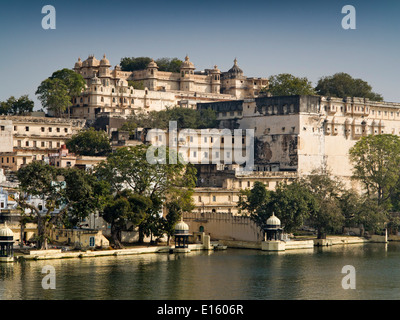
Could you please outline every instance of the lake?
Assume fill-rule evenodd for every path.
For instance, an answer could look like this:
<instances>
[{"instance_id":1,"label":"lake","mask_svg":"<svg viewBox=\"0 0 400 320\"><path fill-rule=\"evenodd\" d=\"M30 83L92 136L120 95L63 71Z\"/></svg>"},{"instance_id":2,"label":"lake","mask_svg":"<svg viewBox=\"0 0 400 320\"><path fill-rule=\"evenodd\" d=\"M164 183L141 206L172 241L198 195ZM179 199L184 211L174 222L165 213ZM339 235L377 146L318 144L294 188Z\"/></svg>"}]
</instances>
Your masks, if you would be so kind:
<instances>
[{"instance_id":1,"label":"lake","mask_svg":"<svg viewBox=\"0 0 400 320\"><path fill-rule=\"evenodd\" d=\"M55 300L114 300L224 300L309 299L351 300L366 299L400 299L400 242L391 242L387 244L373 243L338 246L275 253L244 249L231 249L209 252L201 251L184 254L147 254L128 256L116 256L76 259L27 261L10 264L0 264L0 299L15 300L34 300L38 299ZM341 280L347 275L342 272L342 268L348 264L355 268L355 281L356 289L343 289ZM43 267L49 265L54 267L56 289L42 289L42 279L47 275L42 272Z\"/></svg>"}]
</instances>

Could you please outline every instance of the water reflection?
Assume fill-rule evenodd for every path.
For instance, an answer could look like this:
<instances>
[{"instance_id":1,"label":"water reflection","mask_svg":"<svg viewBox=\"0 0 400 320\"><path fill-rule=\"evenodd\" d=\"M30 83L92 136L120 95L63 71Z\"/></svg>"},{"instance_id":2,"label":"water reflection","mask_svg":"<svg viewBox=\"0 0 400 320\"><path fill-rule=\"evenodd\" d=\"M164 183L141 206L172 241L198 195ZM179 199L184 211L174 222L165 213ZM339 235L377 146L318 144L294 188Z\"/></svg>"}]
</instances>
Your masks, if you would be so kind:
<instances>
[{"instance_id":1,"label":"water reflection","mask_svg":"<svg viewBox=\"0 0 400 320\"><path fill-rule=\"evenodd\" d=\"M29 261L10 264L0 264L0 299L133 299L137 300L152 299L170 299L174 300L187 299L218 299L239 300L264 299L400 299L400 243L388 244L361 244L293 250L277 253L249 250L231 249L213 252L193 252L186 254L147 254L132 256L120 256L74 259ZM56 290L44 290L40 284L44 276L41 272L44 265L52 265L56 271ZM356 290L343 290L341 283L344 276L341 272L344 265L353 265L356 271Z\"/></svg>"}]
</instances>

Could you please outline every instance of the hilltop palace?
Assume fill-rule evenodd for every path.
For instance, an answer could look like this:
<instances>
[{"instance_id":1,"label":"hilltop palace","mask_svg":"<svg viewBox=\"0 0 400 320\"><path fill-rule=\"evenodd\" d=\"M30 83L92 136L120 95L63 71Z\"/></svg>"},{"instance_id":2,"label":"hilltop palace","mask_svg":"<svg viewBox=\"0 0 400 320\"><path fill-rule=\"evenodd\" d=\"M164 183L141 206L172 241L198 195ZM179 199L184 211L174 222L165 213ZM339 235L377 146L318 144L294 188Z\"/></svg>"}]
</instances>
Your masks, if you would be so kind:
<instances>
[{"instance_id":1,"label":"hilltop palace","mask_svg":"<svg viewBox=\"0 0 400 320\"><path fill-rule=\"evenodd\" d=\"M126 119L140 112L158 111L176 105L191 108L215 110L219 124L218 130L228 129L232 132L231 136L219 136L209 132L203 136L197 129L194 136L179 137L178 146L186 146L185 152L188 159L195 162L198 170L198 181L193 197L196 209L184 217L191 230L204 230L216 238L228 237L244 240L253 240L260 236L239 215L237 204L241 190L253 187L255 181L262 181L268 189L273 190L278 183L309 175L315 170L324 170L339 178L347 187L359 190L359 186L351 179L352 167L347 152L362 136L386 133L400 135L400 103L378 102L356 97L338 98L319 96L267 96L261 92L268 87L268 78L245 77L236 59L231 69L223 73L216 67L196 73L194 65L187 56L181 66L180 73L161 72L153 60L146 69L132 72L122 71L118 65L113 70L105 56L100 61L91 55L85 61L77 60L74 70L83 76L87 85L81 96L74 98L68 118L9 116L0 116L0 165L4 172L17 170L22 166L36 160L45 160L60 166L94 166L97 159L81 158L69 153L63 146L67 138L91 124L109 132L114 149L145 142L146 128L138 128L135 136L118 130ZM252 171L243 170L243 166L232 161L233 150L225 148L227 143L238 142L238 137L233 135L234 129L252 129L254 133L254 166ZM150 143L169 143L167 135L153 136ZM214 151L221 160L220 164L204 163L199 160L215 156ZM134 89L127 81L139 81L143 83L143 90ZM244 135L234 147L245 151L246 139ZM218 141L218 150L213 148Z\"/></svg>"},{"instance_id":2,"label":"hilltop palace","mask_svg":"<svg viewBox=\"0 0 400 320\"><path fill-rule=\"evenodd\" d=\"M244 76L235 59L233 67L228 72L221 72L217 66L196 73L194 64L186 57L180 68L180 73L165 72L159 71L157 65L154 60L150 62L146 69L130 72L122 71L119 65L112 69L109 61L105 56L99 61L91 54L84 62L80 59L75 63L74 70L83 76L86 81L87 87L81 96L74 99L74 105L70 108L71 117L76 118L95 119L98 114L111 113L115 115L126 116L139 112L157 111L177 105L195 108L198 102L233 100L254 97L264 88L268 86L268 78L249 78ZM138 90L128 85L129 80L143 82L144 90Z\"/></svg>"}]
</instances>

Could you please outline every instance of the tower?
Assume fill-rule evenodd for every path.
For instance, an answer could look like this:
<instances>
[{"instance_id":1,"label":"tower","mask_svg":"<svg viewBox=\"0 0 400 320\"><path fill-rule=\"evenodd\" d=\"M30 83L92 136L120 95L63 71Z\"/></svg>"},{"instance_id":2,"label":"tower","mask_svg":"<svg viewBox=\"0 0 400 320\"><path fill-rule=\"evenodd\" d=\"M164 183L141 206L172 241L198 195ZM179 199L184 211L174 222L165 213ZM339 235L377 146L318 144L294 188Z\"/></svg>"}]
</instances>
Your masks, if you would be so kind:
<instances>
[{"instance_id":1,"label":"tower","mask_svg":"<svg viewBox=\"0 0 400 320\"><path fill-rule=\"evenodd\" d=\"M181 75L180 82L180 90L183 91L194 91L194 81L193 77L195 68L194 65L189 59L188 55L186 55L185 60L182 64L180 70Z\"/></svg>"},{"instance_id":2,"label":"tower","mask_svg":"<svg viewBox=\"0 0 400 320\"><path fill-rule=\"evenodd\" d=\"M148 81L147 86L149 90L155 91L157 87L157 78L158 66L156 62L152 59L150 63L148 65L146 69Z\"/></svg>"}]
</instances>

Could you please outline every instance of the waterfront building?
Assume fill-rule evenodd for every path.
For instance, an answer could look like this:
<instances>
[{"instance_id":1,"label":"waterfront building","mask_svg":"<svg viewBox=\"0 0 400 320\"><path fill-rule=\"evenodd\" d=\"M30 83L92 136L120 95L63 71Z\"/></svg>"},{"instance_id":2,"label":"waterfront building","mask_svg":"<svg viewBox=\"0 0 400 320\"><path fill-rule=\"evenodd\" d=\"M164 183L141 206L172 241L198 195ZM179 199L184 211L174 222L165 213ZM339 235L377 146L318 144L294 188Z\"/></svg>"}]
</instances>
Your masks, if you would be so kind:
<instances>
[{"instance_id":1,"label":"waterfront building","mask_svg":"<svg viewBox=\"0 0 400 320\"><path fill-rule=\"evenodd\" d=\"M216 111L222 127L230 128L237 127L244 129L254 129L255 141L255 171L264 171L295 172L300 176L308 175L316 170L328 172L344 181L348 186L359 190L359 185L351 180L352 168L348 155L349 150L362 136L387 133L400 135L400 103L382 102L377 102L362 98L350 97L345 99L319 96L284 96L282 97L262 97L241 100L198 104L198 109L211 108Z\"/></svg>"},{"instance_id":2,"label":"waterfront building","mask_svg":"<svg viewBox=\"0 0 400 320\"><path fill-rule=\"evenodd\" d=\"M139 112L160 111L167 107L180 106L191 108L195 108L198 102L233 100L254 97L258 95L264 88L268 87L268 78L244 77L243 70L239 68L236 58L232 68L226 72L221 72L217 66L196 73L194 63L186 56L181 66L179 73L159 71L159 67L153 59L145 69L131 72L121 70L119 64L111 70L111 65L105 54L100 61L91 54L84 62L79 58L74 67L75 72L81 74L86 82L86 88L81 96L74 98L69 114L74 118L94 119L103 114L110 114L117 116L127 117ZM127 82L130 81L143 84L143 89L136 89Z\"/></svg>"}]
</instances>

